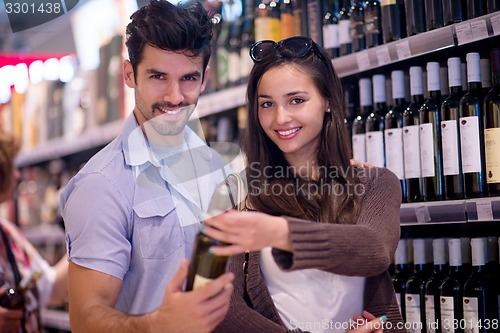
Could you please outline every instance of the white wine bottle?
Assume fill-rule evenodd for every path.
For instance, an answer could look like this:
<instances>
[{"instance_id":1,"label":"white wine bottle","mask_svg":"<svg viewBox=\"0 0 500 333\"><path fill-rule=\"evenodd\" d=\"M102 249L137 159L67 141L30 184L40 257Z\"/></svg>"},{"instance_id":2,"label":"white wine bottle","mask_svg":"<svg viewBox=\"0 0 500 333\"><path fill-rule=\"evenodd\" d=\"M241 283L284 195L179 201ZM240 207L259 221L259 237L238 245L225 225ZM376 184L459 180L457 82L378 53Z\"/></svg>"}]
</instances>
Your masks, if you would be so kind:
<instances>
[{"instance_id":1,"label":"white wine bottle","mask_svg":"<svg viewBox=\"0 0 500 333\"><path fill-rule=\"evenodd\" d=\"M225 273L230 257L212 254L208 251L211 246L225 246L229 244L220 241L208 236L201 231L195 236L193 252L191 259L187 281L185 290L190 291L200 288ZM223 212L236 206L234 203L233 191L230 190L230 185L227 180L223 185L217 187L212 197L210 205L211 209Z\"/></svg>"}]
</instances>

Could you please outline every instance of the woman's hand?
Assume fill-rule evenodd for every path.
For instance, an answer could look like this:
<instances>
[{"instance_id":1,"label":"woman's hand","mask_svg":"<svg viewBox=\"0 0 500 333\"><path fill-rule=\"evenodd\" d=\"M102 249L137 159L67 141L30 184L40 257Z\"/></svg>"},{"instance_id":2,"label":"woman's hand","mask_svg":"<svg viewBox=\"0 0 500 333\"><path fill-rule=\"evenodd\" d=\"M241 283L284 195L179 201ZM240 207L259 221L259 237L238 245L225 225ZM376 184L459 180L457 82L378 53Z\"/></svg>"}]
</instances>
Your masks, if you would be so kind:
<instances>
[{"instance_id":1,"label":"woman's hand","mask_svg":"<svg viewBox=\"0 0 500 333\"><path fill-rule=\"evenodd\" d=\"M291 244L287 220L282 217L278 217L258 212L249 212L230 211L223 213L212 213L212 216L205 219L203 232L209 236L232 245L227 246L211 248L215 254L228 256L242 253L246 251L257 251L267 247L272 247L287 251L291 251Z\"/></svg>"},{"instance_id":2,"label":"woman's hand","mask_svg":"<svg viewBox=\"0 0 500 333\"><path fill-rule=\"evenodd\" d=\"M353 325L351 325L351 329L346 332L348 333L383 333L383 323L388 319L384 316L377 318L367 311L363 311L363 316L357 315L352 318Z\"/></svg>"}]
</instances>

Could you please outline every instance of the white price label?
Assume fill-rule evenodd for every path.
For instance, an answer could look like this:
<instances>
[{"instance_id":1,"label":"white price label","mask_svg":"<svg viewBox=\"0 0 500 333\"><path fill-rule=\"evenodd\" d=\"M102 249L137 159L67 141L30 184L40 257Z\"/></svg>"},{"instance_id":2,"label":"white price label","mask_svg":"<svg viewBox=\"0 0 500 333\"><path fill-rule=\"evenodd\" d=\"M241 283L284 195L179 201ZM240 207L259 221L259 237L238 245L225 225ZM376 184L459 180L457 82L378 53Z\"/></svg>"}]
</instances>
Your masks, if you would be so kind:
<instances>
[{"instance_id":1,"label":"white price label","mask_svg":"<svg viewBox=\"0 0 500 333\"><path fill-rule=\"evenodd\" d=\"M488 221L493 220L493 215L491 203L489 200L483 200L476 202L476 207L477 211L478 221Z\"/></svg>"},{"instance_id":2,"label":"white price label","mask_svg":"<svg viewBox=\"0 0 500 333\"><path fill-rule=\"evenodd\" d=\"M379 66L381 66L387 64L391 62L391 59L388 47L383 47L381 48L376 50L376 54Z\"/></svg>"},{"instance_id":3,"label":"white price label","mask_svg":"<svg viewBox=\"0 0 500 333\"><path fill-rule=\"evenodd\" d=\"M469 22L464 22L466 23L457 24L455 28L456 36L457 36L458 44L459 45L472 42L473 40L473 36L470 24Z\"/></svg>"},{"instance_id":4,"label":"white price label","mask_svg":"<svg viewBox=\"0 0 500 333\"><path fill-rule=\"evenodd\" d=\"M402 42L397 44L396 47L397 52L398 56L398 60L401 60L406 59L411 57L411 53L409 41L404 41Z\"/></svg>"},{"instance_id":5,"label":"white price label","mask_svg":"<svg viewBox=\"0 0 500 333\"><path fill-rule=\"evenodd\" d=\"M486 20L482 19L484 20L479 20L471 22L470 24L473 37L474 40L478 40L486 38L488 38L488 32L487 27Z\"/></svg>"},{"instance_id":6,"label":"white price label","mask_svg":"<svg viewBox=\"0 0 500 333\"><path fill-rule=\"evenodd\" d=\"M368 51L363 51L361 52L357 52L356 54L356 58L359 70L362 71L370 68L371 66Z\"/></svg>"},{"instance_id":7,"label":"white price label","mask_svg":"<svg viewBox=\"0 0 500 333\"><path fill-rule=\"evenodd\" d=\"M500 33L500 13L496 14L490 18L491 23L494 35L499 35Z\"/></svg>"},{"instance_id":8,"label":"white price label","mask_svg":"<svg viewBox=\"0 0 500 333\"><path fill-rule=\"evenodd\" d=\"M431 221L431 219L429 211L427 206L419 206L415 208L415 213L417 220L418 223L426 223Z\"/></svg>"}]
</instances>

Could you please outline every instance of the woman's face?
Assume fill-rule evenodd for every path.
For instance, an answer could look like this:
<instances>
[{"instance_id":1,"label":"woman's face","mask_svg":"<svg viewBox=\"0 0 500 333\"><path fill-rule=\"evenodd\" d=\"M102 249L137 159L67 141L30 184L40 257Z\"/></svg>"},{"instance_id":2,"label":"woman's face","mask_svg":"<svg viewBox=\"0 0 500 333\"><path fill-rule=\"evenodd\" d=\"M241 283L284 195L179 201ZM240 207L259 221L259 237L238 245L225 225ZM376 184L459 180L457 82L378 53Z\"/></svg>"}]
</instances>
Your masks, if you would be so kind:
<instances>
[{"instance_id":1,"label":"woman's face","mask_svg":"<svg viewBox=\"0 0 500 333\"><path fill-rule=\"evenodd\" d=\"M308 74L301 70L296 64L285 64L268 70L262 77L257 88L258 100L257 104L259 121L266 134L280 149L290 165L303 164L309 162L316 162L316 152L319 145L324 115L329 106L327 100L321 96L313 81Z\"/></svg>"}]
</instances>

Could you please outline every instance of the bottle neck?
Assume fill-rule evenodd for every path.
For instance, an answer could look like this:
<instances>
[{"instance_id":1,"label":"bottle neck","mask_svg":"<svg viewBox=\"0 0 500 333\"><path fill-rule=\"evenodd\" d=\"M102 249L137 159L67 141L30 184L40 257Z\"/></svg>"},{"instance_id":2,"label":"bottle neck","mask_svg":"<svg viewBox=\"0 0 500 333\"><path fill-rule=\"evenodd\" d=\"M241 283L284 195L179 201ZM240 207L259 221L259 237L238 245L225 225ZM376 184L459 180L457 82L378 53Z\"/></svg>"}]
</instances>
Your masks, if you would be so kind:
<instances>
[{"instance_id":1,"label":"bottle neck","mask_svg":"<svg viewBox=\"0 0 500 333\"><path fill-rule=\"evenodd\" d=\"M492 77L493 82L493 86L498 89L499 87L500 89L500 72L493 72Z\"/></svg>"},{"instance_id":2,"label":"bottle neck","mask_svg":"<svg viewBox=\"0 0 500 333\"><path fill-rule=\"evenodd\" d=\"M468 85L468 91L471 93L480 93L482 91L482 87L481 82L469 82Z\"/></svg>"},{"instance_id":3,"label":"bottle neck","mask_svg":"<svg viewBox=\"0 0 500 333\"><path fill-rule=\"evenodd\" d=\"M412 103L419 103L419 104L423 103L424 100L424 96L420 94L419 95L415 95L411 96Z\"/></svg>"},{"instance_id":4,"label":"bottle neck","mask_svg":"<svg viewBox=\"0 0 500 333\"><path fill-rule=\"evenodd\" d=\"M452 86L454 87L449 87L450 89L450 96L456 97L460 97L463 93L462 86Z\"/></svg>"},{"instance_id":5,"label":"bottle neck","mask_svg":"<svg viewBox=\"0 0 500 333\"><path fill-rule=\"evenodd\" d=\"M435 90L433 91L429 91L429 99L433 99L434 100L439 101L441 97L441 93L440 90Z\"/></svg>"},{"instance_id":6,"label":"bottle neck","mask_svg":"<svg viewBox=\"0 0 500 333\"><path fill-rule=\"evenodd\" d=\"M394 99L394 105L400 107L401 107L405 106L406 102L405 98L398 98Z\"/></svg>"}]
</instances>

